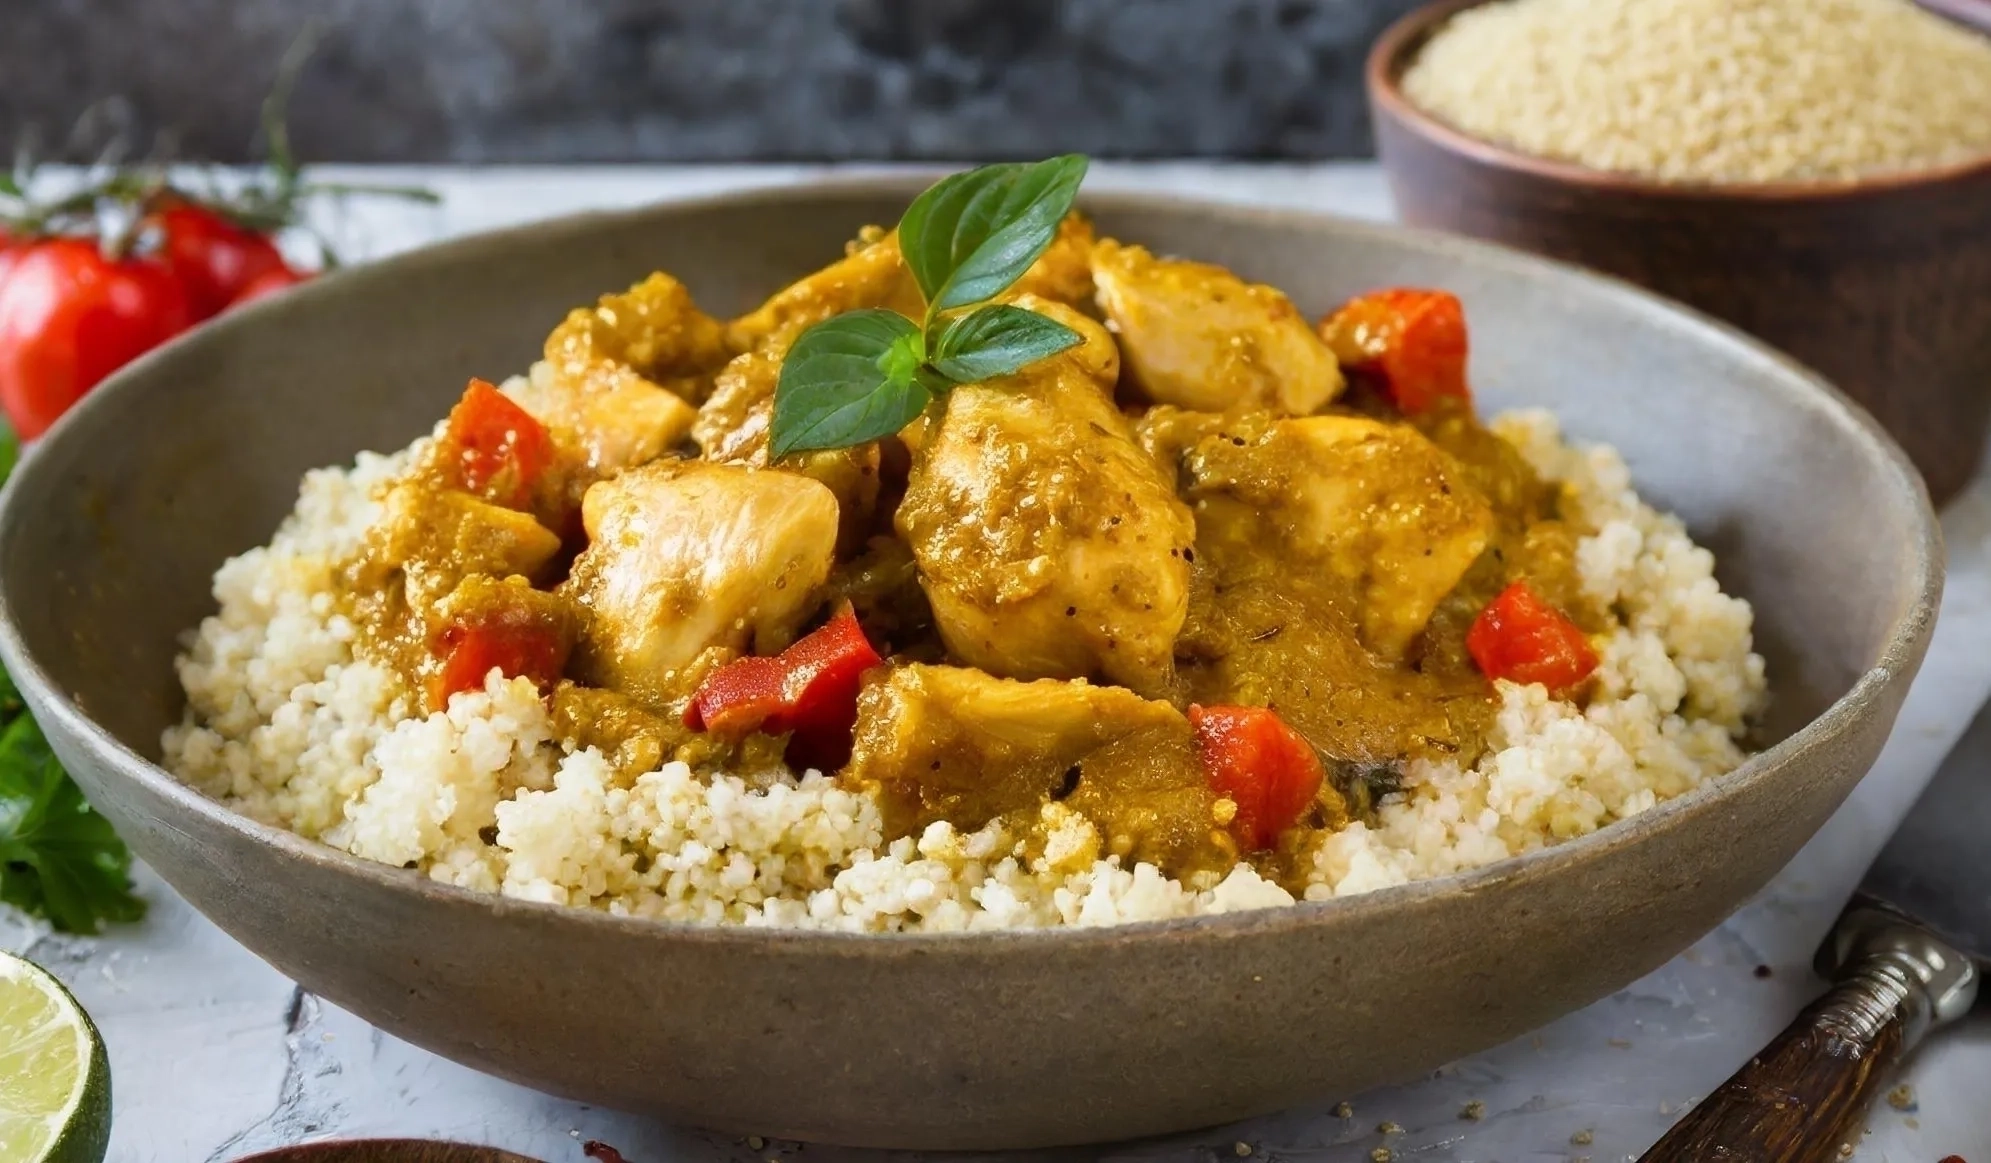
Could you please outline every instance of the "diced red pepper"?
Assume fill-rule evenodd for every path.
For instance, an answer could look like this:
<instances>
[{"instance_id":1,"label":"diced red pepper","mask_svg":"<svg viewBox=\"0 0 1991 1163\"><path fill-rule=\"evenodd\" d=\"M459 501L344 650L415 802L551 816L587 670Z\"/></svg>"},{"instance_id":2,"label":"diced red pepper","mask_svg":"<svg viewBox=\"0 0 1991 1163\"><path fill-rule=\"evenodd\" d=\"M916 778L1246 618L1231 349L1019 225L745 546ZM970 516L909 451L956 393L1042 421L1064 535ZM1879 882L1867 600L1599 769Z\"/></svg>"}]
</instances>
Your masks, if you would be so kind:
<instances>
[{"instance_id":1,"label":"diced red pepper","mask_svg":"<svg viewBox=\"0 0 1991 1163\"><path fill-rule=\"evenodd\" d=\"M1468 632L1465 646L1477 665L1490 679L1504 679L1523 684L1540 683L1556 694L1565 694L1585 681L1599 665L1599 657L1583 630L1523 581L1514 581L1481 611Z\"/></svg>"},{"instance_id":2,"label":"diced red pepper","mask_svg":"<svg viewBox=\"0 0 1991 1163\"><path fill-rule=\"evenodd\" d=\"M791 735L786 755L790 765L829 771L842 767L849 759L857 698L863 674L883 661L861 629L852 608L846 604L828 623L775 656L741 658L720 668L705 679L686 708L684 721L690 728L736 739L756 731L771 735Z\"/></svg>"},{"instance_id":3,"label":"diced red pepper","mask_svg":"<svg viewBox=\"0 0 1991 1163\"><path fill-rule=\"evenodd\" d=\"M1408 417L1427 412L1447 398L1472 403L1467 378L1468 337L1462 304L1456 296L1442 291L1399 288L1379 291L1352 299L1321 323L1322 336L1345 368L1375 376L1396 408Z\"/></svg>"},{"instance_id":4,"label":"diced red pepper","mask_svg":"<svg viewBox=\"0 0 1991 1163\"><path fill-rule=\"evenodd\" d=\"M450 414L445 438L455 455L464 488L495 503L514 508L523 508L530 498L534 484L552 461L552 441L543 425L489 382L472 378L466 392Z\"/></svg>"},{"instance_id":5,"label":"diced red pepper","mask_svg":"<svg viewBox=\"0 0 1991 1163\"><path fill-rule=\"evenodd\" d=\"M446 710L449 697L457 692L482 688L493 667L508 677L528 677L544 691L557 682L564 670L571 644L558 628L525 616L523 611L498 610L490 620L452 623L437 635L433 647L443 666L428 682L430 710Z\"/></svg>"},{"instance_id":6,"label":"diced red pepper","mask_svg":"<svg viewBox=\"0 0 1991 1163\"><path fill-rule=\"evenodd\" d=\"M1237 806L1228 828L1247 851L1273 848L1281 834L1296 824L1314 803L1324 780L1323 764L1311 744L1268 708L1193 705L1187 710L1211 788Z\"/></svg>"}]
</instances>

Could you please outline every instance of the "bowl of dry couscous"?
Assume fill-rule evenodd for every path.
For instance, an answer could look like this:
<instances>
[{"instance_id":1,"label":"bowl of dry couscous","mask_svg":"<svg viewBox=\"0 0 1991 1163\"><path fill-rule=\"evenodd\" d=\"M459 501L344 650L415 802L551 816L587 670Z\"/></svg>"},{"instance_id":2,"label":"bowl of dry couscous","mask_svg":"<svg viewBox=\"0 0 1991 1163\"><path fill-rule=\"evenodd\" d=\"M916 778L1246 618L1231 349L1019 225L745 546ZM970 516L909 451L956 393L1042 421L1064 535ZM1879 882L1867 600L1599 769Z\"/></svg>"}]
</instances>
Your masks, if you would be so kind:
<instances>
[{"instance_id":1,"label":"bowl of dry couscous","mask_svg":"<svg viewBox=\"0 0 1991 1163\"><path fill-rule=\"evenodd\" d=\"M1508 243L1616 274L1729 321L1802 359L1848 391L1905 445L1940 503L1976 473L1991 407L1991 115L1991 37L1898 0L1444 0L1405 17L1375 45L1367 74L1379 149L1404 221Z\"/></svg>"}]
</instances>

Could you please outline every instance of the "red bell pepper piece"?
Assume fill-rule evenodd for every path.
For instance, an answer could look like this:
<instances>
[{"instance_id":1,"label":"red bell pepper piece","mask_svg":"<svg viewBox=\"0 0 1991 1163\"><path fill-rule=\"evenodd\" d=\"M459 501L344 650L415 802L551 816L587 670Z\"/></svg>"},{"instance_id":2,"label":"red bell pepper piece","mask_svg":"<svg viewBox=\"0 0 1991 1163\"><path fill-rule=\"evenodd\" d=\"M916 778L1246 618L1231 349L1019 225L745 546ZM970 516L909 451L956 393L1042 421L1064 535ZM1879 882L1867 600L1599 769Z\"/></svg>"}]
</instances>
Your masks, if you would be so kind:
<instances>
[{"instance_id":1,"label":"red bell pepper piece","mask_svg":"<svg viewBox=\"0 0 1991 1163\"><path fill-rule=\"evenodd\" d=\"M1514 581L1482 610L1467 633L1467 651L1488 678L1542 684L1553 693L1565 694L1588 678L1600 663L1595 649L1581 629L1523 581Z\"/></svg>"},{"instance_id":2,"label":"red bell pepper piece","mask_svg":"<svg viewBox=\"0 0 1991 1163\"><path fill-rule=\"evenodd\" d=\"M846 604L829 622L773 657L745 657L721 667L703 681L685 710L684 721L690 728L736 739L756 731L771 735L790 734L786 757L792 766L830 771L842 767L849 759L857 698L863 674L883 661L866 637L850 606Z\"/></svg>"},{"instance_id":3,"label":"red bell pepper piece","mask_svg":"<svg viewBox=\"0 0 1991 1163\"><path fill-rule=\"evenodd\" d=\"M1294 826L1314 803L1324 779L1323 764L1312 746L1268 708L1193 705L1187 710L1211 789L1236 804L1237 811L1227 827L1247 851L1273 848L1281 833Z\"/></svg>"},{"instance_id":4,"label":"red bell pepper piece","mask_svg":"<svg viewBox=\"0 0 1991 1163\"><path fill-rule=\"evenodd\" d=\"M431 711L445 710L450 696L460 691L481 689L493 667L508 677L529 677L545 692L561 678L572 643L556 627L531 618L522 611L500 609L484 620L453 622L436 635L433 647L442 664L440 671L431 676L427 687Z\"/></svg>"},{"instance_id":5,"label":"red bell pepper piece","mask_svg":"<svg viewBox=\"0 0 1991 1163\"><path fill-rule=\"evenodd\" d=\"M1408 417L1426 412L1448 397L1471 405L1471 396L1466 377L1468 338L1462 303L1448 292L1400 288L1379 291L1352 299L1321 323L1321 335L1346 369L1375 376L1396 408Z\"/></svg>"},{"instance_id":6,"label":"red bell pepper piece","mask_svg":"<svg viewBox=\"0 0 1991 1163\"><path fill-rule=\"evenodd\" d=\"M530 414L487 381L473 378L462 398L450 413L445 438L465 489L492 502L514 508L523 508L530 498L533 486L552 460L552 442L545 428Z\"/></svg>"}]
</instances>

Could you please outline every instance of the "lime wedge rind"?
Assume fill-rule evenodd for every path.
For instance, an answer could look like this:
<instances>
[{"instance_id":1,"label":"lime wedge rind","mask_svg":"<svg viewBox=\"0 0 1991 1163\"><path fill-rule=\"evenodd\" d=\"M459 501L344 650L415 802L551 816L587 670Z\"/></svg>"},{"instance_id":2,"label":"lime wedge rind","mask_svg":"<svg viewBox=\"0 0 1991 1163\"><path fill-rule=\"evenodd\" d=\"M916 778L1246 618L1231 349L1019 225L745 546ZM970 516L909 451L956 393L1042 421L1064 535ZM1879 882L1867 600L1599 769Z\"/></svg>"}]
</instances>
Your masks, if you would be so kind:
<instances>
[{"instance_id":1,"label":"lime wedge rind","mask_svg":"<svg viewBox=\"0 0 1991 1163\"><path fill-rule=\"evenodd\" d=\"M15 1163L101 1163L108 1144L110 1117L108 1062L102 1040L86 1012L62 984L44 970L24 960L0 952L0 1160Z\"/></svg>"}]
</instances>

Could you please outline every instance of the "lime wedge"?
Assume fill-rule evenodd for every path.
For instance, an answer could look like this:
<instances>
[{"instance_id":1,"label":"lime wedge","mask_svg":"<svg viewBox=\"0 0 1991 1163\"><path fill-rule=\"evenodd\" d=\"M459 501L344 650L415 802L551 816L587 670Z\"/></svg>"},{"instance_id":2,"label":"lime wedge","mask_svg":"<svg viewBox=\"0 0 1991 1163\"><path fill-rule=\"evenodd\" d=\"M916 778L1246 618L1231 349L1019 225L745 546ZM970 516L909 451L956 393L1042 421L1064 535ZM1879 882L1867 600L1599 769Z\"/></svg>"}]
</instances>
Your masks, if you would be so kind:
<instances>
[{"instance_id":1,"label":"lime wedge","mask_svg":"<svg viewBox=\"0 0 1991 1163\"><path fill-rule=\"evenodd\" d=\"M110 1127L109 1065L103 1043L91 1021L72 995L50 974L25 961L0 952L0 1159L25 1163L99 1163L105 1157Z\"/></svg>"}]
</instances>

